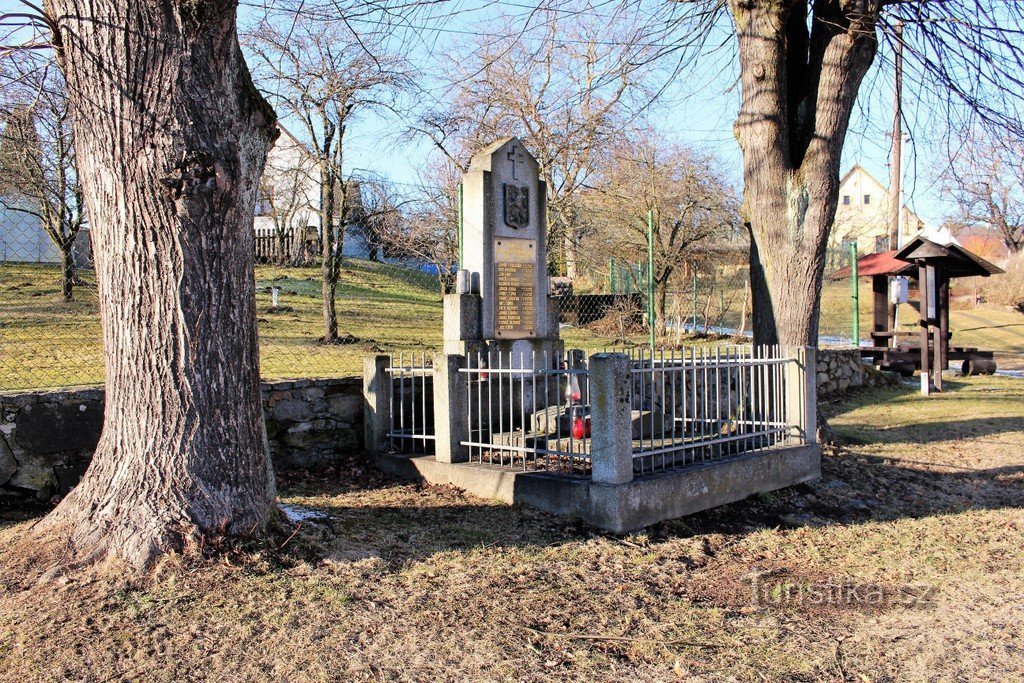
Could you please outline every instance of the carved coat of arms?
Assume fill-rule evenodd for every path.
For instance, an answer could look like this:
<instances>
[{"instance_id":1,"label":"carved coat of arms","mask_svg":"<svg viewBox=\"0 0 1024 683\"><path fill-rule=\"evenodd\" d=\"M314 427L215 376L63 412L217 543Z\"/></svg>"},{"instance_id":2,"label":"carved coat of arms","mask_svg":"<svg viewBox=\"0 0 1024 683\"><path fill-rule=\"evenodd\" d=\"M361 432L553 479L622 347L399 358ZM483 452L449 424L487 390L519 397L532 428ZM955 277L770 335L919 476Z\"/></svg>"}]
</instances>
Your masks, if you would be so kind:
<instances>
[{"instance_id":1,"label":"carved coat of arms","mask_svg":"<svg viewBox=\"0 0 1024 683\"><path fill-rule=\"evenodd\" d=\"M517 229L524 228L529 225L529 188L525 186L520 186L509 184L504 184L504 219L506 224Z\"/></svg>"}]
</instances>

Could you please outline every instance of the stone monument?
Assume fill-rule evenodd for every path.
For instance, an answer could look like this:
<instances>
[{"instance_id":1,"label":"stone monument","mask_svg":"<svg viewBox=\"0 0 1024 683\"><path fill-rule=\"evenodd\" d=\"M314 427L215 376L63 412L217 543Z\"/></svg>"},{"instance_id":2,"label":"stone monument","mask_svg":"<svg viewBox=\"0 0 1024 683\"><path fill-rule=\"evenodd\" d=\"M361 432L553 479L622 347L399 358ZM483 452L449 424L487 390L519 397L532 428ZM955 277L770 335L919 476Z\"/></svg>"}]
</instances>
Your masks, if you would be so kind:
<instances>
[{"instance_id":1,"label":"stone monument","mask_svg":"<svg viewBox=\"0 0 1024 683\"><path fill-rule=\"evenodd\" d=\"M532 356L532 351L551 354L558 338L557 306L550 300L548 288L546 232L546 184L539 178L539 165L520 140L514 137L500 140L486 147L474 156L463 179L463 261L459 267L466 272L461 279L468 294L479 295L479 327L475 339L487 342L491 352L512 353L514 358ZM446 324L446 341L455 341L452 327ZM464 333L456 341L470 341Z\"/></svg>"},{"instance_id":2,"label":"stone monument","mask_svg":"<svg viewBox=\"0 0 1024 683\"><path fill-rule=\"evenodd\" d=\"M505 399L514 415L535 404L535 382L526 381L532 370L554 367L561 361L557 301L549 296L546 239L546 186L539 176L539 164L518 138L506 138L491 144L475 155L463 180L463 218L462 259L454 293L444 296L444 352L435 361L434 397L437 459L447 462L465 461L466 451L458 444L467 439L463 429L471 417L479 424L481 416L472 416L466 402L468 375L460 371L468 366L502 367L516 370L507 384L498 383L494 401ZM559 392L558 380L547 384L547 391Z\"/></svg>"}]
</instances>

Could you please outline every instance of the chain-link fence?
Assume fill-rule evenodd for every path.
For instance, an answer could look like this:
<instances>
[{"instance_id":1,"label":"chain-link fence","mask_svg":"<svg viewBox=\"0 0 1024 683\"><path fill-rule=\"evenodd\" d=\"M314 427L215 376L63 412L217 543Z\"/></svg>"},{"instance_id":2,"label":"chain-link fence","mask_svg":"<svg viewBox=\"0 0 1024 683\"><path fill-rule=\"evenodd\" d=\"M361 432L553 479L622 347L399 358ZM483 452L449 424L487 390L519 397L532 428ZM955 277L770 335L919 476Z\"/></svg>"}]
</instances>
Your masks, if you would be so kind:
<instances>
[{"instance_id":1,"label":"chain-link fence","mask_svg":"<svg viewBox=\"0 0 1024 683\"><path fill-rule=\"evenodd\" d=\"M442 337L442 298L455 266L377 241L360 226L346 228L335 253L341 254L334 284L325 288L320 242L316 229L276 231L256 223L256 289L262 375L268 379L352 375L360 372L364 355L376 352L432 352L440 349ZM103 358L88 226L80 228L71 240L55 237L33 214L5 205L0 214L0 390L98 384L103 381ZM751 306L745 254L741 248L727 245L716 252L706 251L675 268L669 277L650 279L644 253L632 261L594 253L575 278L552 277L552 293L560 298L563 341L571 348L639 346L651 343L650 315L653 311L655 344L671 347L693 342L694 337L723 338L750 334ZM824 343L849 343L851 336L851 284L849 280L826 280L822 292L821 336ZM849 263L849 256L831 255L827 273ZM323 293L333 291L334 327ZM868 305L861 306L865 332Z\"/></svg>"}]
</instances>

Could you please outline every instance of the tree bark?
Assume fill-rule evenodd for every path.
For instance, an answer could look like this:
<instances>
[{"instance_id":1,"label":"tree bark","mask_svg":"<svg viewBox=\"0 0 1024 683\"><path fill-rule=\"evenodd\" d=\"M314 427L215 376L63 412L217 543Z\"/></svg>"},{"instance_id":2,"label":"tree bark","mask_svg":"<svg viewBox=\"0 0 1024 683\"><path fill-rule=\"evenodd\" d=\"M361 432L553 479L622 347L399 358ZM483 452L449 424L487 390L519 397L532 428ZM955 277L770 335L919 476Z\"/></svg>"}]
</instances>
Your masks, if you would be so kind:
<instances>
[{"instance_id":1,"label":"tree bark","mask_svg":"<svg viewBox=\"0 0 1024 683\"><path fill-rule=\"evenodd\" d=\"M730 5L738 38L743 102L734 129L744 157L744 210L751 236L750 265L754 340L758 344L816 345L825 250L838 199L840 158L852 108L861 82L877 51L875 3L816 2L808 31L807 3L769 0L730 0Z\"/></svg>"},{"instance_id":2,"label":"tree bark","mask_svg":"<svg viewBox=\"0 0 1024 683\"><path fill-rule=\"evenodd\" d=\"M326 165L322 172L321 187L322 204L321 215L321 235L322 314L323 334L321 341L325 343L334 343L338 337L338 325L335 301L338 270L336 263L336 242L334 213L336 176Z\"/></svg>"},{"instance_id":3,"label":"tree bark","mask_svg":"<svg viewBox=\"0 0 1024 683\"><path fill-rule=\"evenodd\" d=\"M73 241L62 241L59 245L62 257L62 296L65 301L69 301L73 300L73 289L76 278L76 266L73 254Z\"/></svg>"},{"instance_id":4,"label":"tree bark","mask_svg":"<svg viewBox=\"0 0 1024 683\"><path fill-rule=\"evenodd\" d=\"M264 532L275 494L260 406L258 352L255 320L253 215L260 175L275 132L275 115L251 83L236 37L236 0L47 0L46 9L58 28L55 39L59 62L67 80L74 114L78 164L92 233L106 367L106 403L102 434L91 464L81 482L37 528L37 540L58 540L71 562L121 561L143 569L164 553L197 547L217 535L242 536Z\"/></svg>"}]
</instances>

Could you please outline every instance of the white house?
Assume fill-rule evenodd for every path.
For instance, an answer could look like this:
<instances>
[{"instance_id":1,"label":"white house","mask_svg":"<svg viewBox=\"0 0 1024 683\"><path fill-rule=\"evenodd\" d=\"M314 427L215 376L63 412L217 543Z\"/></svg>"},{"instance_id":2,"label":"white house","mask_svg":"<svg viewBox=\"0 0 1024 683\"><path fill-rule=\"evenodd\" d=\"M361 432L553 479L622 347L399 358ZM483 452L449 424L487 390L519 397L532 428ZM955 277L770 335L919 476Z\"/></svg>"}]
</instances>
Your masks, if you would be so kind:
<instances>
[{"instance_id":1,"label":"white house","mask_svg":"<svg viewBox=\"0 0 1024 683\"><path fill-rule=\"evenodd\" d=\"M282 126L279 125L280 135L268 155L261 184L261 192L254 218L258 259L265 260L283 259L291 262L312 261L318 259L320 185L317 163L303 143ZM348 224L344 230L343 257L368 259L373 256L364 225ZM358 202L359 185L350 180L348 186ZM280 255L281 236L285 237L285 255Z\"/></svg>"},{"instance_id":2,"label":"white house","mask_svg":"<svg viewBox=\"0 0 1024 683\"><path fill-rule=\"evenodd\" d=\"M888 241L892 201L888 187L884 186L869 172L856 163L840 180L839 202L837 207L834 225L830 238L830 246L834 248L848 248L854 241L860 253L871 253L895 249L896 245L889 245ZM902 235L907 236L914 235L924 227L924 222L904 205Z\"/></svg>"},{"instance_id":3,"label":"white house","mask_svg":"<svg viewBox=\"0 0 1024 683\"><path fill-rule=\"evenodd\" d=\"M27 200L4 195L0 200L0 263L23 263L61 265L62 260L60 251L42 225L38 217L17 209ZM91 256L90 239L88 226L83 226L77 234L72 248L77 266L81 268L91 266Z\"/></svg>"}]
</instances>

